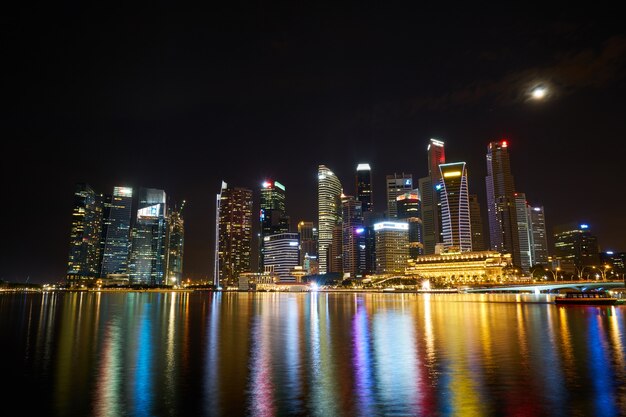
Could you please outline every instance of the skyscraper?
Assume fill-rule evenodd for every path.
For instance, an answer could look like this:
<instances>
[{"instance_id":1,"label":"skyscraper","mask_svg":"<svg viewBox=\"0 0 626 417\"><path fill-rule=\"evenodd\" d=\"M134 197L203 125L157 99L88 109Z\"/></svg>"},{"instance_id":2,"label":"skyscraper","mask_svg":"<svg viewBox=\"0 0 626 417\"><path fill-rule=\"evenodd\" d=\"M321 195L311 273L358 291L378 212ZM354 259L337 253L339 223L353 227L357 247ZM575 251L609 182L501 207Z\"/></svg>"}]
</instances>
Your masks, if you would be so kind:
<instances>
[{"instance_id":1,"label":"skyscraper","mask_svg":"<svg viewBox=\"0 0 626 417\"><path fill-rule=\"evenodd\" d=\"M341 183L335 174L324 165L319 165L318 170L318 246L319 271L321 275L328 271L328 246L332 243L333 235L333 230L341 221L341 196L342 190Z\"/></svg>"},{"instance_id":2,"label":"skyscraper","mask_svg":"<svg viewBox=\"0 0 626 417\"><path fill-rule=\"evenodd\" d=\"M409 227L408 230L409 254L412 259L423 254L422 220L421 217L421 200L419 190L415 189L410 192L401 195L397 197L397 202L398 220L402 220L407 222Z\"/></svg>"},{"instance_id":3,"label":"skyscraper","mask_svg":"<svg viewBox=\"0 0 626 417\"><path fill-rule=\"evenodd\" d=\"M267 180L262 183L260 194L260 240L259 263L259 270L263 272L264 266L264 255L265 251L264 247L265 237L275 234L289 232L289 218L286 212L286 190L283 184L277 181Z\"/></svg>"},{"instance_id":4,"label":"skyscraper","mask_svg":"<svg viewBox=\"0 0 626 417\"><path fill-rule=\"evenodd\" d=\"M484 251L488 249L485 244L484 235L484 230L480 206L477 194L469 194L469 200L470 218L472 237L472 251Z\"/></svg>"},{"instance_id":5,"label":"skyscraper","mask_svg":"<svg viewBox=\"0 0 626 417\"><path fill-rule=\"evenodd\" d=\"M372 184L371 169L369 163L361 163L357 165L356 176L356 200L362 202L362 212L371 212L373 209L373 201Z\"/></svg>"},{"instance_id":6,"label":"skyscraper","mask_svg":"<svg viewBox=\"0 0 626 417\"><path fill-rule=\"evenodd\" d=\"M69 285L73 286L82 285L91 285L99 275L100 241L102 218L102 199L88 184L80 183L75 187L68 261L68 266L66 278Z\"/></svg>"},{"instance_id":7,"label":"skyscraper","mask_svg":"<svg viewBox=\"0 0 626 417\"><path fill-rule=\"evenodd\" d=\"M377 274L403 274L406 267L409 254L408 229L408 224L405 222L396 222L386 221L374 225L376 244L376 270Z\"/></svg>"},{"instance_id":8,"label":"skyscraper","mask_svg":"<svg viewBox=\"0 0 626 417\"><path fill-rule=\"evenodd\" d=\"M165 271L167 220L166 194L163 190L147 188L139 188L137 217L132 232L132 246L129 267L130 284L155 285L165 284Z\"/></svg>"},{"instance_id":9,"label":"skyscraper","mask_svg":"<svg viewBox=\"0 0 626 417\"><path fill-rule=\"evenodd\" d=\"M442 187L441 182L441 175L439 169L439 164L445 164L445 153L444 142L434 139L430 139L427 149L428 157L428 176L419 179L419 188L421 192L422 200L422 211L423 233L424 255L435 254L435 246L442 241L441 230L440 200L439 191Z\"/></svg>"},{"instance_id":10,"label":"skyscraper","mask_svg":"<svg viewBox=\"0 0 626 417\"><path fill-rule=\"evenodd\" d=\"M463 252L472 251L472 241L470 217L469 204L469 198L466 162L458 162L456 163L440 164L439 167L441 175L441 188L440 192L441 208L442 230L444 248L457 250Z\"/></svg>"},{"instance_id":11,"label":"skyscraper","mask_svg":"<svg viewBox=\"0 0 626 417\"><path fill-rule=\"evenodd\" d=\"M532 242L531 246L532 262L533 265L538 264L542 264L544 265L548 263L548 254L549 256L545 218L544 210L543 206L533 206L535 207L528 206L529 215L531 227L531 234Z\"/></svg>"},{"instance_id":12,"label":"skyscraper","mask_svg":"<svg viewBox=\"0 0 626 417\"><path fill-rule=\"evenodd\" d=\"M350 278L358 278L362 277L365 269L365 238L363 222L362 202L356 200L351 196L342 196L342 251L343 273L348 274Z\"/></svg>"},{"instance_id":13,"label":"skyscraper","mask_svg":"<svg viewBox=\"0 0 626 417\"><path fill-rule=\"evenodd\" d=\"M575 273L577 268L580 269L586 266L593 266L599 264L599 253L597 239L591 232L588 224L580 224L572 223L554 227L554 254L557 261L559 261L561 269L566 272Z\"/></svg>"},{"instance_id":14,"label":"skyscraper","mask_svg":"<svg viewBox=\"0 0 626 417\"><path fill-rule=\"evenodd\" d=\"M265 267L272 268L275 274L279 276L281 281L290 280L291 275L290 271L298 265L299 261L299 241L297 233L280 233L270 235L264 237L265 257Z\"/></svg>"},{"instance_id":15,"label":"skyscraper","mask_svg":"<svg viewBox=\"0 0 626 417\"><path fill-rule=\"evenodd\" d=\"M219 195L217 232L218 236L218 248L216 269L218 273L218 282L223 286L234 286L238 285L239 274L246 272L251 272L252 217L253 196L251 190L239 187L228 188L227 184L223 182L221 191Z\"/></svg>"},{"instance_id":16,"label":"skyscraper","mask_svg":"<svg viewBox=\"0 0 626 417\"><path fill-rule=\"evenodd\" d=\"M104 243L103 248L101 276L106 277L110 274L128 274L128 266L130 246L130 232L133 190L132 188L118 186L113 188L113 194L107 198L105 205L105 211L103 233L103 239Z\"/></svg>"},{"instance_id":17,"label":"skyscraper","mask_svg":"<svg viewBox=\"0 0 626 417\"><path fill-rule=\"evenodd\" d=\"M513 177L511 171L507 140L503 140L499 142L492 142L488 145L487 162L487 172L486 183L490 240L492 249L504 253L510 253L515 266L521 266L520 257L519 240L517 226L517 220L514 197L515 190Z\"/></svg>"},{"instance_id":18,"label":"skyscraper","mask_svg":"<svg viewBox=\"0 0 626 417\"><path fill-rule=\"evenodd\" d=\"M532 235L531 224L529 216L528 206L525 193L514 193L514 198L518 233L520 256L520 266L524 272L529 272L533 264L532 251Z\"/></svg>"},{"instance_id":19,"label":"skyscraper","mask_svg":"<svg viewBox=\"0 0 626 417\"><path fill-rule=\"evenodd\" d=\"M387 207L387 218L392 219L397 218L397 197L413 189L413 182L411 174L397 174L386 175Z\"/></svg>"},{"instance_id":20,"label":"skyscraper","mask_svg":"<svg viewBox=\"0 0 626 417\"><path fill-rule=\"evenodd\" d=\"M313 222L300 221L298 224L298 230L300 246L300 261L299 265L304 265L304 259L306 255L309 255L309 258L317 259L317 230L314 226Z\"/></svg>"},{"instance_id":21,"label":"skyscraper","mask_svg":"<svg viewBox=\"0 0 626 417\"><path fill-rule=\"evenodd\" d=\"M186 202L184 200L179 208L170 210L168 217L168 224L166 240L167 244L166 251L166 268L165 266L166 276L165 283L168 285L179 285L182 281L184 245L184 220L182 216L182 211Z\"/></svg>"}]
</instances>

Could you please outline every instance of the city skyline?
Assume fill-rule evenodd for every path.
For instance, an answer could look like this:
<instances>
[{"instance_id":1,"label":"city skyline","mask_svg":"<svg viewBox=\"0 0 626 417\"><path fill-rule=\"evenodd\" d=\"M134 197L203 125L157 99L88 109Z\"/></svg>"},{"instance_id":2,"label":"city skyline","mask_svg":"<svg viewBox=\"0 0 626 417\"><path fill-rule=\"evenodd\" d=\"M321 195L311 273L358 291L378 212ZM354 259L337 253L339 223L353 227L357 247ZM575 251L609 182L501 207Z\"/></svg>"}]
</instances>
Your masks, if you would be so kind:
<instances>
[{"instance_id":1,"label":"city skyline","mask_svg":"<svg viewBox=\"0 0 626 417\"><path fill-rule=\"evenodd\" d=\"M374 211L385 210L385 175L411 173L414 183L428 175L426 148L431 137L445 142L446 160L467 162L470 194L477 194L486 233L485 150L489 142L508 140L516 191L525 192L530 205L544 207L550 249L554 225L578 222L589 224L602 250L626 251L626 218L621 214L626 198L623 193L606 194L606 190L620 189L625 176L619 169L626 130L624 91L626 35L618 15L573 10L537 15L515 15L496 9L476 21L463 14L376 10L367 5L335 10L330 14L293 5L292 9L273 6L215 13L208 21L196 18L203 13L155 8L151 19L141 10L123 10L132 25L86 9L71 16L45 10L21 10L7 26L10 37L5 73L10 107L2 122L12 146L1 166L6 198L21 202L3 207L5 231L13 239L2 252L1 280L20 282L53 282L65 277L74 185L83 181L97 190L110 190L117 186L165 189L175 201L185 200L185 275L194 279L211 278L214 241L215 196L222 181L257 191L265 178L279 179L288 191L287 202L292 232L299 221L317 221L317 166L324 163L339 177L347 195L353 195L357 163L371 165ZM541 102L530 95L530 88L540 84L548 88ZM255 194L253 216L257 215L258 198Z\"/></svg>"}]
</instances>

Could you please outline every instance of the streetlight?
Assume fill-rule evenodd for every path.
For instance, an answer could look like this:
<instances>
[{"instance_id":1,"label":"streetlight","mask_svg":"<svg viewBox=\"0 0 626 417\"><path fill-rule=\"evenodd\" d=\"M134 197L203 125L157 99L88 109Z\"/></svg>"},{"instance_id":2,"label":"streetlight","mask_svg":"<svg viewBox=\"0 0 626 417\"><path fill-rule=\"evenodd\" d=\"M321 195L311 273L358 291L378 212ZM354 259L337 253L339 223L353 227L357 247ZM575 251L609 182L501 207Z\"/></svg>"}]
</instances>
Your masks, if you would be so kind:
<instances>
[{"instance_id":1,"label":"streetlight","mask_svg":"<svg viewBox=\"0 0 626 417\"><path fill-rule=\"evenodd\" d=\"M560 270L560 267L557 267L556 270L556 272L552 270L545 268L545 272L546 271L551 273L555 282L557 281L558 275L557 275Z\"/></svg>"},{"instance_id":2,"label":"streetlight","mask_svg":"<svg viewBox=\"0 0 626 417\"><path fill-rule=\"evenodd\" d=\"M601 267L592 266L593 269L598 269L601 275L603 280L606 281L606 276L607 270L611 268L611 266L606 264Z\"/></svg>"}]
</instances>

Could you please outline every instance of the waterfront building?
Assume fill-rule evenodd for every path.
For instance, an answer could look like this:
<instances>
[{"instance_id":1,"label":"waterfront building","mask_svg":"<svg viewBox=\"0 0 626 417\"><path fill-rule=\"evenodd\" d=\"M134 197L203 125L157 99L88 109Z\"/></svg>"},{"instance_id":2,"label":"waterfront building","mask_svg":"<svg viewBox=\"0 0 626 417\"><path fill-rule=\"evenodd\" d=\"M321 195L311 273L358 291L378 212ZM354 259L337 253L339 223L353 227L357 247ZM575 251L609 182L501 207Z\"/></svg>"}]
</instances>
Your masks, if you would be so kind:
<instances>
[{"instance_id":1,"label":"waterfront building","mask_svg":"<svg viewBox=\"0 0 626 417\"><path fill-rule=\"evenodd\" d=\"M298 222L298 230L300 245L300 260L299 265L304 265L304 259L307 255L317 258L317 228L315 228L313 222L303 221Z\"/></svg>"},{"instance_id":2,"label":"waterfront building","mask_svg":"<svg viewBox=\"0 0 626 417\"><path fill-rule=\"evenodd\" d=\"M238 187L229 188L227 184L223 182L220 194L218 194L217 221L217 249L215 270L217 273L215 281L216 286L236 286L238 282L238 277L242 273L251 271L252 218L253 195L250 189Z\"/></svg>"},{"instance_id":3,"label":"waterfront building","mask_svg":"<svg viewBox=\"0 0 626 417\"><path fill-rule=\"evenodd\" d=\"M525 193L514 193L514 199L518 234L520 255L520 266L523 271L527 273L529 272L532 265L534 264L532 254L532 225L529 216L529 212Z\"/></svg>"},{"instance_id":4,"label":"waterfront building","mask_svg":"<svg viewBox=\"0 0 626 417\"><path fill-rule=\"evenodd\" d=\"M374 226L376 244L376 274L403 274L407 265L407 260L409 257L409 245L408 236L409 226L407 222L389 221L377 223Z\"/></svg>"},{"instance_id":5,"label":"waterfront building","mask_svg":"<svg viewBox=\"0 0 626 417\"><path fill-rule=\"evenodd\" d=\"M168 285L180 285L183 278L184 233L184 221L182 213L185 203L184 199L183 202L179 208L175 208L171 210L168 216L167 228L166 266L165 265L166 276L165 283Z\"/></svg>"},{"instance_id":6,"label":"waterfront building","mask_svg":"<svg viewBox=\"0 0 626 417\"><path fill-rule=\"evenodd\" d=\"M106 198L104 210L102 238L102 265L100 275L104 278L111 274L128 274L128 264L130 253L130 234L132 207L133 191L131 187L116 186L113 190L113 194Z\"/></svg>"},{"instance_id":7,"label":"waterfront building","mask_svg":"<svg viewBox=\"0 0 626 417\"><path fill-rule=\"evenodd\" d=\"M581 224L571 223L569 224L554 226L554 257L558 262L561 270L565 272L574 273L586 266L590 266L599 265L599 253L597 239L592 233L588 224Z\"/></svg>"},{"instance_id":8,"label":"waterfront building","mask_svg":"<svg viewBox=\"0 0 626 417\"><path fill-rule=\"evenodd\" d=\"M289 218L286 212L286 189L284 185L277 181L271 180L265 180L262 184L260 192L260 239L259 262L259 270L263 270L264 266L264 261L265 249L264 247L265 237L276 234L289 232Z\"/></svg>"},{"instance_id":9,"label":"waterfront building","mask_svg":"<svg viewBox=\"0 0 626 417\"><path fill-rule=\"evenodd\" d=\"M488 174L486 178L487 204L491 250L511 254L515 266L521 265L517 220L514 195L515 191L514 180L511 170L508 143L505 139L501 141L489 143L486 157Z\"/></svg>"},{"instance_id":10,"label":"waterfront building","mask_svg":"<svg viewBox=\"0 0 626 417\"><path fill-rule=\"evenodd\" d=\"M445 153L444 142L436 139L430 139L427 149L428 161L428 176L421 178L418 181L422 199L422 217L424 254L434 254L436 245L442 242L441 205L439 192L441 188L441 174L439 168L439 164L445 164Z\"/></svg>"},{"instance_id":11,"label":"waterfront building","mask_svg":"<svg viewBox=\"0 0 626 417\"><path fill-rule=\"evenodd\" d=\"M138 196L138 207L136 220L131 234L132 238L132 245L129 266L130 284L153 285L165 285L165 271L167 220L166 194L163 190L147 188L140 188Z\"/></svg>"},{"instance_id":12,"label":"waterfront building","mask_svg":"<svg viewBox=\"0 0 626 417\"><path fill-rule=\"evenodd\" d=\"M351 196L342 196L342 270L344 277L355 278L362 278L365 268L365 240L363 220L362 203Z\"/></svg>"},{"instance_id":13,"label":"waterfront building","mask_svg":"<svg viewBox=\"0 0 626 417\"><path fill-rule=\"evenodd\" d=\"M397 197L413 189L413 182L411 174L400 174L394 173L386 176L387 207L387 218L392 219L397 218Z\"/></svg>"},{"instance_id":14,"label":"waterfront building","mask_svg":"<svg viewBox=\"0 0 626 417\"><path fill-rule=\"evenodd\" d=\"M299 261L299 238L298 233L278 233L280 234L269 235L264 237L265 259L265 268L271 267L281 281L290 280L290 271L298 265Z\"/></svg>"},{"instance_id":15,"label":"waterfront building","mask_svg":"<svg viewBox=\"0 0 626 417\"><path fill-rule=\"evenodd\" d=\"M92 285L99 276L100 268L100 245L103 203L102 196L96 194L88 184L80 183L75 185L68 263L66 278L68 284L72 286L87 285Z\"/></svg>"},{"instance_id":16,"label":"waterfront building","mask_svg":"<svg viewBox=\"0 0 626 417\"><path fill-rule=\"evenodd\" d=\"M309 275L317 275L319 272L319 266L317 256L313 256L306 254L303 261L302 265L304 270L306 270L308 276Z\"/></svg>"},{"instance_id":17,"label":"waterfront building","mask_svg":"<svg viewBox=\"0 0 626 417\"><path fill-rule=\"evenodd\" d=\"M327 252L327 273L333 273L338 275L336 276L341 276L343 273L343 232L342 223L338 223L333 229L332 234L332 240L330 245L328 245Z\"/></svg>"},{"instance_id":18,"label":"waterfront building","mask_svg":"<svg viewBox=\"0 0 626 417\"><path fill-rule=\"evenodd\" d=\"M397 197L397 208L398 220L404 221L408 223L408 233L409 255L412 259L423 254L422 220L421 217L421 201L420 194L418 189L415 189L410 192L405 193Z\"/></svg>"},{"instance_id":19,"label":"waterfront building","mask_svg":"<svg viewBox=\"0 0 626 417\"><path fill-rule=\"evenodd\" d=\"M622 275L622 279L625 272L626 274L626 252L605 251L600 253L600 266L606 265L610 266L611 272L618 275Z\"/></svg>"},{"instance_id":20,"label":"waterfront building","mask_svg":"<svg viewBox=\"0 0 626 417\"><path fill-rule=\"evenodd\" d=\"M446 250L459 250L462 252L467 252L472 250L472 241L470 217L468 184L466 162L439 164L441 180L440 181L441 187L439 195L440 195L443 245Z\"/></svg>"},{"instance_id":21,"label":"waterfront building","mask_svg":"<svg viewBox=\"0 0 626 417\"><path fill-rule=\"evenodd\" d=\"M469 200L470 218L472 237L472 250L477 252L486 250L487 248L485 244L483 223L482 218L480 206L477 194L469 194Z\"/></svg>"},{"instance_id":22,"label":"waterfront building","mask_svg":"<svg viewBox=\"0 0 626 417\"><path fill-rule=\"evenodd\" d=\"M356 171L356 200L362 202L362 212L371 212L373 208L372 178L370 165L367 163L358 163Z\"/></svg>"},{"instance_id":23,"label":"waterfront building","mask_svg":"<svg viewBox=\"0 0 626 417\"><path fill-rule=\"evenodd\" d=\"M538 264L547 265L549 254L544 210L543 206L530 206L529 204L528 208L531 232L531 251L532 263L533 265Z\"/></svg>"},{"instance_id":24,"label":"waterfront building","mask_svg":"<svg viewBox=\"0 0 626 417\"><path fill-rule=\"evenodd\" d=\"M468 283L496 282L507 281L513 277L512 269L512 259L510 254L504 254L494 251L458 252L444 252L440 254L419 256L415 259L409 259L406 275L438 281L451 284Z\"/></svg>"},{"instance_id":25,"label":"waterfront building","mask_svg":"<svg viewBox=\"0 0 626 417\"><path fill-rule=\"evenodd\" d=\"M342 188L341 183L335 174L324 165L319 165L318 170L318 248L319 270L320 274L325 274L328 270L328 250L333 240L333 231L335 227L341 223L341 200Z\"/></svg>"}]
</instances>

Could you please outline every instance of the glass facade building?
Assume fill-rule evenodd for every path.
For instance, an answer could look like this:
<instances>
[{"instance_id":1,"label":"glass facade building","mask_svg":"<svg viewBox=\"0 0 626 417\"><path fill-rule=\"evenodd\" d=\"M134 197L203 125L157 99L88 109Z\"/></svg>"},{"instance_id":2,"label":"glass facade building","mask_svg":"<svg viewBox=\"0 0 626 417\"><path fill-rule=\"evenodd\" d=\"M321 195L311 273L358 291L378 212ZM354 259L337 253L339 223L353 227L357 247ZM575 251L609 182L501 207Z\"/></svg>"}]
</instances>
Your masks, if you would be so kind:
<instances>
[{"instance_id":1,"label":"glass facade building","mask_svg":"<svg viewBox=\"0 0 626 417\"><path fill-rule=\"evenodd\" d=\"M428 176L419 179L418 183L422 198L422 212L423 234L424 254L434 254L436 245L442 241L441 230L441 205L439 191L441 188L441 177L439 169L439 165L445 163L445 153L444 142L436 139L430 139L427 149L428 161Z\"/></svg>"},{"instance_id":2,"label":"glass facade building","mask_svg":"<svg viewBox=\"0 0 626 417\"><path fill-rule=\"evenodd\" d=\"M328 168L324 165L319 165L318 170L318 249L319 273L323 274L327 273L329 268L328 259L328 250L333 240L333 231L336 226L340 225L342 212L341 205L341 200L342 188L341 183L335 174Z\"/></svg>"},{"instance_id":3,"label":"glass facade building","mask_svg":"<svg viewBox=\"0 0 626 417\"><path fill-rule=\"evenodd\" d=\"M103 247L101 276L106 277L110 274L128 274L128 267L130 244L130 232L132 208L133 189L129 187L114 187L113 194L107 197L105 205L105 212L103 228Z\"/></svg>"},{"instance_id":4,"label":"glass facade building","mask_svg":"<svg viewBox=\"0 0 626 417\"><path fill-rule=\"evenodd\" d=\"M407 222L409 227L408 231L409 251L409 255L412 259L423 254L423 244L421 210L421 200L419 190L415 189L410 192L401 195L397 197L397 201L398 219Z\"/></svg>"},{"instance_id":5,"label":"glass facade building","mask_svg":"<svg viewBox=\"0 0 626 417\"><path fill-rule=\"evenodd\" d=\"M397 197L413 189L413 182L411 174L397 174L386 175L387 210L387 218L392 219L397 218Z\"/></svg>"},{"instance_id":6,"label":"glass facade building","mask_svg":"<svg viewBox=\"0 0 626 417\"><path fill-rule=\"evenodd\" d=\"M458 162L439 165L441 176L441 185L440 194L443 244L445 249L450 250L464 252L472 251L472 242L469 201L467 170L465 162Z\"/></svg>"}]
</instances>

